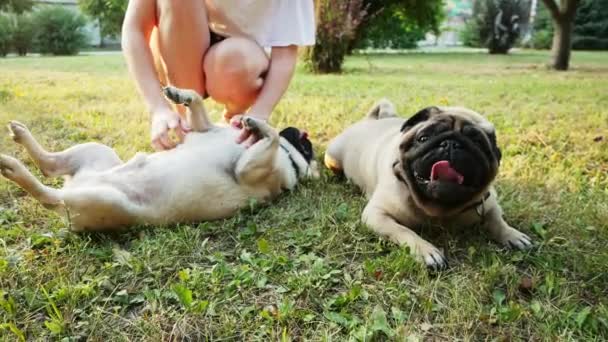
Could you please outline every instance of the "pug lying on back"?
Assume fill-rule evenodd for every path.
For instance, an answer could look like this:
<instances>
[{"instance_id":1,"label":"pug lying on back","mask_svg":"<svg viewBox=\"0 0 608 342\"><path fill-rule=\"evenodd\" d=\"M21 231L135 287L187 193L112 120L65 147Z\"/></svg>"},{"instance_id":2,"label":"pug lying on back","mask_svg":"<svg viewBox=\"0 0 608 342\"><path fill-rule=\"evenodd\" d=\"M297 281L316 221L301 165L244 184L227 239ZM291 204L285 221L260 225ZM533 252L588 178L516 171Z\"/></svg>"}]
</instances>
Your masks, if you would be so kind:
<instances>
[{"instance_id":1,"label":"pug lying on back","mask_svg":"<svg viewBox=\"0 0 608 342\"><path fill-rule=\"evenodd\" d=\"M511 227L505 222L492 184L497 174L502 154L496 144L495 130L492 124L479 114L465 108L449 107L430 107L422 110L407 120L397 117L394 105L386 100L381 100L368 114L365 118L348 128L331 142L325 156L325 165L336 173L342 173L364 191L369 201L362 214L362 221L379 234L387 237L396 243L409 246L412 253L432 268L442 268L447 266L446 259L441 251L411 230L430 222L442 225L469 225L481 223L496 241L506 246L525 250L532 245L528 236Z\"/></svg>"},{"instance_id":2,"label":"pug lying on back","mask_svg":"<svg viewBox=\"0 0 608 342\"><path fill-rule=\"evenodd\" d=\"M46 186L33 176L21 162L9 156L0 155L0 173L17 184L48 208L56 210L68 216L73 230L116 230L137 224L165 224L198 222L230 217L253 199L263 202L275 198L284 190L294 188L301 179L319 176L311 143L297 128L289 127L278 133L265 122L245 116L241 123L261 139L247 149L234 141L240 130L212 124L204 110L202 98L194 91L168 87L163 91L171 101L189 106L188 121L194 132L187 134L183 143L171 150L149 154L139 153L125 164L110 147L96 143L80 144L61 152L47 152L35 139L24 125L14 121L8 126L14 140L23 146L44 174L48 176L65 176L65 187L58 189Z\"/></svg>"}]
</instances>

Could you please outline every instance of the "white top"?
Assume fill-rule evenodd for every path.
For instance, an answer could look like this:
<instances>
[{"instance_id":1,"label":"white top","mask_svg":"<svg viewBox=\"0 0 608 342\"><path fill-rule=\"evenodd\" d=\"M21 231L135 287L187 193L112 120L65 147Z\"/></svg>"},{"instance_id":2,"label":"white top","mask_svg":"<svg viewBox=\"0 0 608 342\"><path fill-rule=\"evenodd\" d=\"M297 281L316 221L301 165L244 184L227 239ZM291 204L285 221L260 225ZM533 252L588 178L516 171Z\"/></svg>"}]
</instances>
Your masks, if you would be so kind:
<instances>
[{"instance_id":1,"label":"white top","mask_svg":"<svg viewBox=\"0 0 608 342\"><path fill-rule=\"evenodd\" d=\"M263 47L298 45L298 46L315 45L315 25L313 0L205 0L206 4L210 30L222 36L247 36L254 40Z\"/></svg>"}]
</instances>

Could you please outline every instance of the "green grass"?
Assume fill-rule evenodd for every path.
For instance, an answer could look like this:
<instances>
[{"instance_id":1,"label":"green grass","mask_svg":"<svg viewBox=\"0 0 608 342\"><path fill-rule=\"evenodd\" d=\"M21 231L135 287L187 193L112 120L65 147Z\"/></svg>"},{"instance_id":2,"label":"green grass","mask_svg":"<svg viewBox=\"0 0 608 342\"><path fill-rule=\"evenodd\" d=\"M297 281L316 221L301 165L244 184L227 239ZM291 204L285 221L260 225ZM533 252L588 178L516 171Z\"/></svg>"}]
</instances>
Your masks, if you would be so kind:
<instances>
[{"instance_id":1,"label":"green grass","mask_svg":"<svg viewBox=\"0 0 608 342\"><path fill-rule=\"evenodd\" d=\"M320 180L303 184L268 207L247 209L232 219L197 225L143 228L119 235L69 233L65 222L6 181L0 179L0 340L15 340L19 334L30 340L86 337L99 341L180 339L241 340L299 340L390 339L535 340L608 340L608 53L574 52L572 72L554 72L546 69L547 53L521 52L508 56L461 53L358 56L348 59L343 75L315 76L299 70L289 91L271 118L276 126L294 125L309 130L320 157L330 139L357 119L381 96L393 100L404 117L427 105L465 105L485 114L496 124L504 158L497 185L507 221L533 237L538 246L531 252L509 252L488 241L488 235L475 227L421 234L445 250L452 268L439 274L430 274L402 249L379 238L360 223L359 217L365 202L357 189L324 171ZM114 147L123 158L130 158L136 151L150 150L147 116L119 55L62 58L0 58L0 123L14 118L25 122L44 145L56 150L94 139ZM33 170L33 165L5 134L0 135L0 152L21 157ZM217 119L220 108L209 102ZM61 181L46 179L46 183L59 185Z\"/></svg>"}]
</instances>

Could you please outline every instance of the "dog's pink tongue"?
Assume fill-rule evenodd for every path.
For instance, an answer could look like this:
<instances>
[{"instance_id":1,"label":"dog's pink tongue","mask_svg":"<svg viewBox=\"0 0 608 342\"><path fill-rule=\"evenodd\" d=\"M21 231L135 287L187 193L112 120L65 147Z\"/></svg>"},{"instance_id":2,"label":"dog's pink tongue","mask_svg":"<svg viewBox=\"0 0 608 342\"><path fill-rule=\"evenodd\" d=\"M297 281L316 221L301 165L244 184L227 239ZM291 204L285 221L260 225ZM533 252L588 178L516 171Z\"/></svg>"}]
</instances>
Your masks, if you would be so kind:
<instances>
[{"instance_id":1,"label":"dog's pink tongue","mask_svg":"<svg viewBox=\"0 0 608 342\"><path fill-rule=\"evenodd\" d=\"M455 182L459 184L462 184L464 180L464 176L463 176L457 171L451 167L449 161L443 160L435 163L432 167L431 173L431 177L430 177L432 181L439 180L451 182Z\"/></svg>"}]
</instances>

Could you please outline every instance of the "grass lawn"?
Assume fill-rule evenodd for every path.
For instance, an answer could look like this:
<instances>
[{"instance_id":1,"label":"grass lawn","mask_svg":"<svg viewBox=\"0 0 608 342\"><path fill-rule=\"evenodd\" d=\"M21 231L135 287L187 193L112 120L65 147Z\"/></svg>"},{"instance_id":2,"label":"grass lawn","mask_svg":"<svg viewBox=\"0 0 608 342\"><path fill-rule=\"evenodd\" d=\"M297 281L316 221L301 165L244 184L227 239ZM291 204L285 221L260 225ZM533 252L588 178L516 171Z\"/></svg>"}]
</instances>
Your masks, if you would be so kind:
<instances>
[{"instance_id":1,"label":"grass lawn","mask_svg":"<svg viewBox=\"0 0 608 342\"><path fill-rule=\"evenodd\" d=\"M495 124L504 156L497 186L507 221L533 237L537 245L531 252L504 251L476 227L420 234L444 250L452 266L445 272L430 274L401 248L382 240L362 225L359 219L365 200L355 187L331 176L325 169L319 181L305 183L270 206L247 209L232 219L210 223L136 229L124 234L72 234L63 219L48 211L6 180L0 179L0 340L15 340L19 335L28 340L88 337L97 341L193 339L198 340L279 340L410 339L515 340L608 340L608 53L574 52L571 72L553 72L544 68L548 53L522 51L509 56L461 53L356 56L348 59L343 75L313 76L299 69L290 89L271 119L277 127L292 125L308 129L320 159L329 140L358 118L381 96L393 100L404 117L428 105L464 105L486 114ZM81 142L96 140L114 147L125 160L141 149L150 151L147 114L129 79L120 54L63 58L0 58L0 122L16 119L25 122L44 145L56 151ZM21 157L33 170L33 165L5 134L0 134L0 152ZM217 119L220 108L209 101ZM46 183L60 185L60 180L45 179Z\"/></svg>"}]
</instances>

